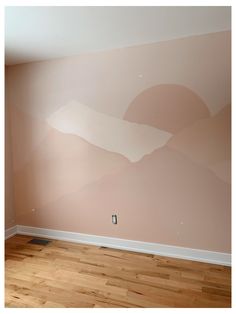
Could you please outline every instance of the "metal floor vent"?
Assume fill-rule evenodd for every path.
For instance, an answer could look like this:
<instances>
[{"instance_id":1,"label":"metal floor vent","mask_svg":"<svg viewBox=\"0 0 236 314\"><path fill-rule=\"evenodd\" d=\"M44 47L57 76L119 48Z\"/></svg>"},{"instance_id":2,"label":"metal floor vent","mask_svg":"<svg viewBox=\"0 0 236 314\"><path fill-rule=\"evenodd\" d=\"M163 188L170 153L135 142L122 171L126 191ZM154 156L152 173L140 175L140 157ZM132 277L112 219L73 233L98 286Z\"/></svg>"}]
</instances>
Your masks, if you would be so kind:
<instances>
[{"instance_id":1,"label":"metal floor vent","mask_svg":"<svg viewBox=\"0 0 236 314\"><path fill-rule=\"evenodd\" d=\"M44 245L44 246L50 243L52 241L44 239L35 238L29 241L28 242L28 243L33 244L40 245Z\"/></svg>"}]
</instances>

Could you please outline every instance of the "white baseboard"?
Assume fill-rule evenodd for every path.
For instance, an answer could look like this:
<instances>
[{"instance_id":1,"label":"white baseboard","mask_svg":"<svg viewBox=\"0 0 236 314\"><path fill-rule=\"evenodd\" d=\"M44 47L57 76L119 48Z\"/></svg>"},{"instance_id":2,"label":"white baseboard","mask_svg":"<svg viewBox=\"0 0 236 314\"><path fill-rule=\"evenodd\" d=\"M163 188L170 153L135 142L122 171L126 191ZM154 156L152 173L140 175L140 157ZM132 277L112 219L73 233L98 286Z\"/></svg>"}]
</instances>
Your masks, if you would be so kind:
<instances>
[{"instance_id":1,"label":"white baseboard","mask_svg":"<svg viewBox=\"0 0 236 314\"><path fill-rule=\"evenodd\" d=\"M59 240L88 244L126 250L138 252L164 256L184 259L222 265L231 266L231 254L210 251L197 249L166 245L155 243L151 243L131 240L116 238L86 234L64 231L32 227L29 226L17 225L17 234L28 235L38 237L42 237Z\"/></svg>"},{"instance_id":2,"label":"white baseboard","mask_svg":"<svg viewBox=\"0 0 236 314\"><path fill-rule=\"evenodd\" d=\"M17 226L16 225L12 227L5 230L5 240L13 236L17 233Z\"/></svg>"}]
</instances>

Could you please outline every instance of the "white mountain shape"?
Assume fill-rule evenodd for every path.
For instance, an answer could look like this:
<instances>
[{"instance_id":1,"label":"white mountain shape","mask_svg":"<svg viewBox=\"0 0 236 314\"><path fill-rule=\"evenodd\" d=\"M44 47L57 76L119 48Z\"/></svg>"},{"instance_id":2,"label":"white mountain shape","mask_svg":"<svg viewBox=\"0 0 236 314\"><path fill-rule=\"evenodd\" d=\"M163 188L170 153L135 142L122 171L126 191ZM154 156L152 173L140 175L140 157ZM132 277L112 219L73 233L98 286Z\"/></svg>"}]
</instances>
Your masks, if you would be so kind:
<instances>
[{"instance_id":1,"label":"white mountain shape","mask_svg":"<svg viewBox=\"0 0 236 314\"><path fill-rule=\"evenodd\" d=\"M144 156L165 145L172 135L171 133L149 126L135 123L116 118L96 111L87 106L75 101L71 101L56 111L47 118L49 125L64 133L77 135L84 139L88 142L99 147L109 151L121 154L127 158L132 162L137 162Z\"/></svg>"}]
</instances>

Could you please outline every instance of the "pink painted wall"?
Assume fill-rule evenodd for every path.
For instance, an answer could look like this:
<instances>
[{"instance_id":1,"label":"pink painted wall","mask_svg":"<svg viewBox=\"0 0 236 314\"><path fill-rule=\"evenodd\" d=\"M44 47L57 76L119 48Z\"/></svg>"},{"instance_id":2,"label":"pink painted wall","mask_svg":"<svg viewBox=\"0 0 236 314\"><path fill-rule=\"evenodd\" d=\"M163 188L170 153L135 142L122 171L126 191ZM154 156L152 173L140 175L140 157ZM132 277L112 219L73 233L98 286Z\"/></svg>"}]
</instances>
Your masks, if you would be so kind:
<instances>
[{"instance_id":1,"label":"pink painted wall","mask_svg":"<svg viewBox=\"0 0 236 314\"><path fill-rule=\"evenodd\" d=\"M12 227L16 224L15 217L15 212L13 204L14 203L13 182L13 178L12 155L12 146L11 137L10 116L8 98L8 78L7 69L5 69L5 75L6 79L5 90L5 229Z\"/></svg>"},{"instance_id":2,"label":"pink painted wall","mask_svg":"<svg viewBox=\"0 0 236 314\"><path fill-rule=\"evenodd\" d=\"M230 176L231 156L230 136L231 128L230 32L220 32L163 42L49 61L32 63L8 67L9 82L7 107L10 111L15 213L18 224L115 237L224 252L231 252L231 180ZM115 212L118 216L118 225L111 225L111 216Z\"/></svg>"}]
</instances>

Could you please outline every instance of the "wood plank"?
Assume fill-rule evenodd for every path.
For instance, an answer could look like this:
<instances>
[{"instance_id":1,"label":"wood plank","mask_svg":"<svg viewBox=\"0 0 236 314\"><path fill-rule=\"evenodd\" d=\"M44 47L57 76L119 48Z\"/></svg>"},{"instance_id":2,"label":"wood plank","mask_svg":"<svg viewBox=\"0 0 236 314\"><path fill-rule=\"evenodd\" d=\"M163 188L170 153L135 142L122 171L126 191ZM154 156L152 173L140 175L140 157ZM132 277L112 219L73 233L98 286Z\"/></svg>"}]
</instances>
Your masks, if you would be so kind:
<instances>
[{"instance_id":1,"label":"wood plank","mask_svg":"<svg viewBox=\"0 0 236 314\"><path fill-rule=\"evenodd\" d=\"M17 235L5 241L5 305L10 308L33 307L37 308L82 307L98 307L107 308L124 307L128 308L133 307L231 307L231 271L230 267L152 255L81 244L55 240L46 246L29 244L28 241L33 237Z\"/></svg>"}]
</instances>

